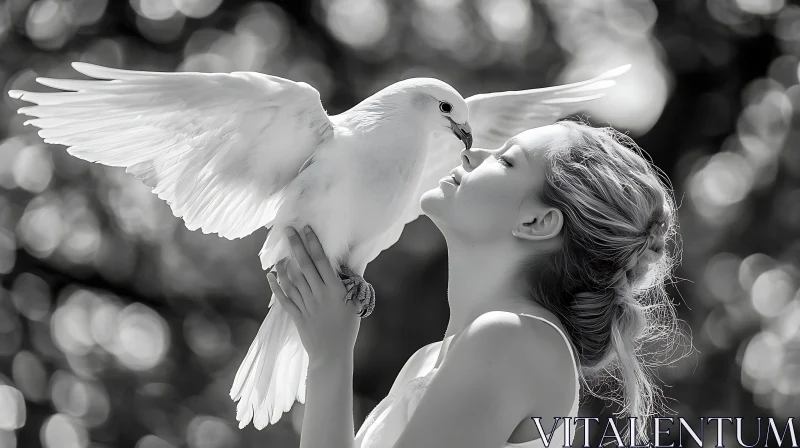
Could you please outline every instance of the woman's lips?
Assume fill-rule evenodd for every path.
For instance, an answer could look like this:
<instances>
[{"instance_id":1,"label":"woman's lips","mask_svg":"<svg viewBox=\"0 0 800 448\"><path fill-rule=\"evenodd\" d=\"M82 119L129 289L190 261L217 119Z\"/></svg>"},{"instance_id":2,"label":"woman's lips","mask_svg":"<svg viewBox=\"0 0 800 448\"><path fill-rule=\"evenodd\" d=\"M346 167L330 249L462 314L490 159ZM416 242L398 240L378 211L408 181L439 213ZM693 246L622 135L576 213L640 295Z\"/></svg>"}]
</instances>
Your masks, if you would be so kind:
<instances>
[{"instance_id":1,"label":"woman's lips","mask_svg":"<svg viewBox=\"0 0 800 448\"><path fill-rule=\"evenodd\" d=\"M450 176L456 186L460 185L461 181L460 182L461 177L458 171L458 167L450 172Z\"/></svg>"},{"instance_id":2,"label":"woman's lips","mask_svg":"<svg viewBox=\"0 0 800 448\"><path fill-rule=\"evenodd\" d=\"M458 185L452 176L442 178L439 182L441 186L443 184L456 188L458 187Z\"/></svg>"}]
</instances>

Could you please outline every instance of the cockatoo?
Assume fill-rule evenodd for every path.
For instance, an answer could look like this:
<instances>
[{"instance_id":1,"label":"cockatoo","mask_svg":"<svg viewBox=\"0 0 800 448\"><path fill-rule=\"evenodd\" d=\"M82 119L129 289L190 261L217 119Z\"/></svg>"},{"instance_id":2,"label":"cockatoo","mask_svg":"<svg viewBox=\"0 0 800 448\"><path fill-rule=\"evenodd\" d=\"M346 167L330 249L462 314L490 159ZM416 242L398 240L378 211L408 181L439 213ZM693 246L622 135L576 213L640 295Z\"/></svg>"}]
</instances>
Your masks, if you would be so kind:
<instances>
[{"instance_id":1,"label":"cockatoo","mask_svg":"<svg viewBox=\"0 0 800 448\"><path fill-rule=\"evenodd\" d=\"M65 92L50 93L11 90L9 96L37 104L19 109L19 113L35 117L25 123L35 126L46 143L66 145L69 153L84 160L124 168L151 188L189 228L236 240L264 227L271 229L259 254L263 269L269 269L290 253L283 229L310 225L317 234L332 264L340 267L342 278L351 284L348 294L361 300L365 313L370 313L375 293L362 276L368 263L398 240L405 225L421 215L420 197L459 164L462 149L499 147L510 137L526 129L548 124L577 111L580 104L600 97L629 66L623 66L586 81L548 88L474 95L466 100L449 84L433 78L406 79L386 87L340 115L329 116L323 108L318 91L308 84L254 72L214 73L171 73L122 70L75 62L72 68L95 80L36 78L39 83ZM308 357L291 318L272 295L270 309L235 376L230 395L238 403L236 417L243 429L251 420L257 429L273 424L297 401L304 402Z\"/></svg>"}]
</instances>

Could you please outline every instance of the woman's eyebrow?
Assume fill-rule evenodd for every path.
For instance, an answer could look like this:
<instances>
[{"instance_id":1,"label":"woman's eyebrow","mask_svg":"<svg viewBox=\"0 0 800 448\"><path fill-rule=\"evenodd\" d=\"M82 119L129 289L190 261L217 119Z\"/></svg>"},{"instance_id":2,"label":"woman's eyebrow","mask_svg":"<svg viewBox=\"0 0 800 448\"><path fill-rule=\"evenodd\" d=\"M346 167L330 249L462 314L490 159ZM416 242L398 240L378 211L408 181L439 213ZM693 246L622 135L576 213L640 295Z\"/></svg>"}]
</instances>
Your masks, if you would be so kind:
<instances>
[{"instance_id":1,"label":"woman's eyebrow","mask_svg":"<svg viewBox=\"0 0 800 448\"><path fill-rule=\"evenodd\" d=\"M506 150L506 151L516 145L517 145L517 142L516 137L510 137L512 138L508 139L504 146Z\"/></svg>"},{"instance_id":2,"label":"woman's eyebrow","mask_svg":"<svg viewBox=\"0 0 800 448\"><path fill-rule=\"evenodd\" d=\"M508 151L517 146L516 141L512 138L507 141L504 145L494 151L499 154L502 155L508 153Z\"/></svg>"},{"instance_id":3,"label":"woman's eyebrow","mask_svg":"<svg viewBox=\"0 0 800 448\"><path fill-rule=\"evenodd\" d=\"M522 154L522 156L521 157L517 157L517 159L523 159L528 164L532 163L532 162L531 158L530 160L531 154L530 155L528 150L527 152L521 145L516 145L516 146Z\"/></svg>"}]
</instances>

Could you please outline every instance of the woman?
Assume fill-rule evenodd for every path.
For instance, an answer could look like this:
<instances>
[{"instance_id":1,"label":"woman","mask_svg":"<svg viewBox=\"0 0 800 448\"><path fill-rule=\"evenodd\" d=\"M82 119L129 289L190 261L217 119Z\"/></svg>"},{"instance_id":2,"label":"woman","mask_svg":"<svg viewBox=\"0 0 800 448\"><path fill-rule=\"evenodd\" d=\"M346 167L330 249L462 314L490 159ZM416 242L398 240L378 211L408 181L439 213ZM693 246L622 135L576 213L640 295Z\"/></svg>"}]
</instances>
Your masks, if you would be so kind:
<instances>
[{"instance_id":1,"label":"woman","mask_svg":"<svg viewBox=\"0 0 800 448\"><path fill-rule=\"evenodd\" d=\"M449 259L448 298L451 314L444 340L422 348L410 358L398 376L389 395L373 410L354 439L352 411L353 349L360 322L356 303L344 303L345 290L310 228L304 230L307 248L297 231L287 230L294 255L268 276L272 289L295 321L310 358L301 447L345 448L356 447L414 448L437 447L558 447L571 444L575 425L561 425L565 416L576 417L581 382L593 394L589 380L611 375L618 379L624 408L631 417L651 416L656 393L640 351L645 342L672 342L676 315L663 288L675 261L664 245L675 233L675 205L668 188L630 140L612 129L597 129L569 121L521 132L497 150L476 149L462 152L462 165L422 198L421 207L446 237ZM640 424L637 441L648 440ZM541 430L531 417L541 417Z\"/></svg>"}]
</instances>

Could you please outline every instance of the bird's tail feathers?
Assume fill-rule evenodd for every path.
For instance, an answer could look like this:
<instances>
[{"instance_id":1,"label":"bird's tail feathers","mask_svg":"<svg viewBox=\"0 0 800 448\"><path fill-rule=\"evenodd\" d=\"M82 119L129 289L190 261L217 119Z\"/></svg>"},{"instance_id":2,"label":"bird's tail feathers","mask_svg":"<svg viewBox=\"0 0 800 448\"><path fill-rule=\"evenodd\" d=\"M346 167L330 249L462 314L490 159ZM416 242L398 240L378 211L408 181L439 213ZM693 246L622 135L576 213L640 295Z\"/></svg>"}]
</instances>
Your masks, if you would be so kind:
<instances>
[{"instance_id":1,"label":"bird's tail feathers","mask_svg":"<svg viewBox=\"0 0 800 448\"><path fill-rule=\"evenodd\" d=\"M303 403L305 399L305 387L308 364L308 355L303 346L296 327L290 317L273 295L270 303L271 307L237 372L230 393L232 400L238 401L236 418L239 422L239 427L243 428L252 421L257 430L276 423L284 413L290 410L295 400Z\"/></svg>"}]
</instances>

